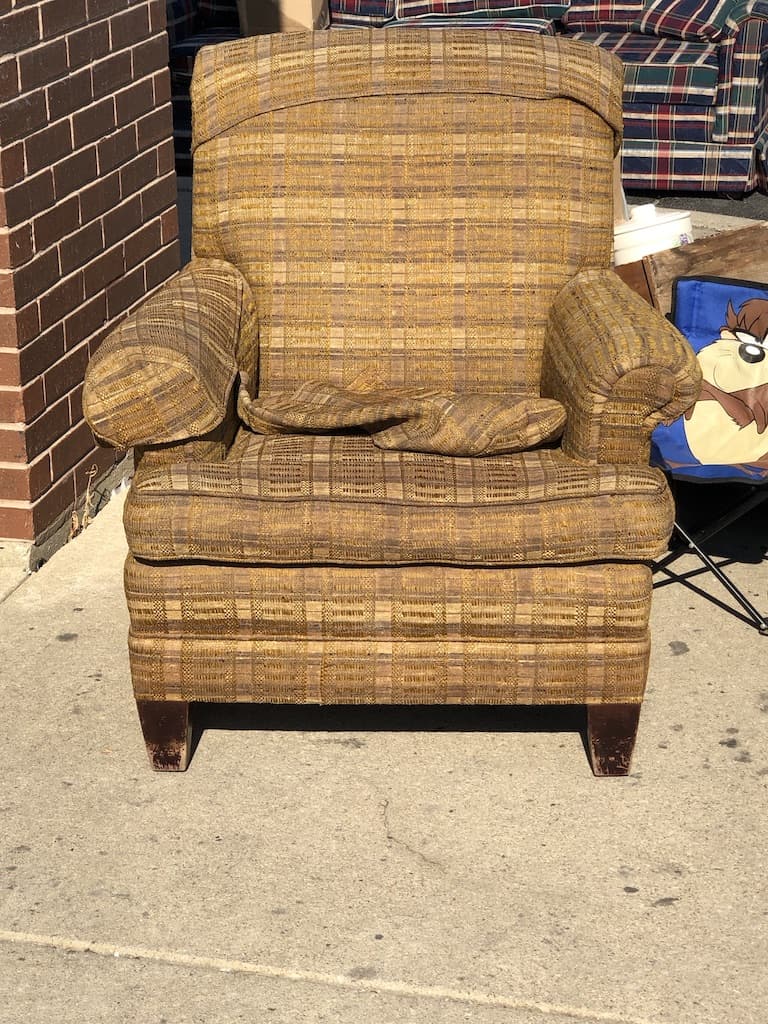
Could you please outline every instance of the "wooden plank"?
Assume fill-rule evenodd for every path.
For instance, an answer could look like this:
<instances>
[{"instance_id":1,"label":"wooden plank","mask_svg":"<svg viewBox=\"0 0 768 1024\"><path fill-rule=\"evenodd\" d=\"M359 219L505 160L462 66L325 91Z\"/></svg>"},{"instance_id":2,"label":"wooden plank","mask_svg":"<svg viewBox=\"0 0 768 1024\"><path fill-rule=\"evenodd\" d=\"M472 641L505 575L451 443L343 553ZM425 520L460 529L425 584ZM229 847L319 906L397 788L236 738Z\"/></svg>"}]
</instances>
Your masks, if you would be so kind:
<instances>
[{"instance_id":1,"label":"wooden plank","mask_svg":"<svg viewBox=\"0 0 768 1024\"><path fill-rule=\"evenodd\" d=\"M655 283L648 257L644 257L643 259L615 267L614 271L630 288L636 292L652 306L658 308L658 300Z\"/></svg>"},{"instance_id":2,"label":"wooden plank","mask_svg":"<svg viewBox=\"0 0 768 1024\"><path fill-rule=\"evenodd\" d=\"M677 248L663 251L647 257L648 269L655 287L658 308L665 314L671 311L672 286L676 277L690 275L709 275L764 283L768 283L768 221L759 221L742 228L705 238Z\"/></svg>"}]
</instances>

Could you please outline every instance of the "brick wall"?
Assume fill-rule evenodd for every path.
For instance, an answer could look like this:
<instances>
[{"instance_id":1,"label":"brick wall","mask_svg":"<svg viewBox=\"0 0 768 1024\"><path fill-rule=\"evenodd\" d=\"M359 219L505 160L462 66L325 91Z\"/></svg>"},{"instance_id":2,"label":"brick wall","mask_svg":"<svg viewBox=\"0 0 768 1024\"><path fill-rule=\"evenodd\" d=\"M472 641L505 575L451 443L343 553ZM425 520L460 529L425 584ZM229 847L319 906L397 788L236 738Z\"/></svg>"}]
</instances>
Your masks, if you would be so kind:
<instances>
[{"instance_id":1,"label":"brick wall","mask_svg":"<svg viewBox=\"0 0 768 1024\"><path fill-rule=\"evenodd\" d=\"M0 537L38 542L64 521L84 493L88 471L95 463L101 476L114 464L115 453L96 448L82 413L82 382L88 359L116 322L178 268L178 232L164 0L0 0Z\"/></svg>"}]
</instances>

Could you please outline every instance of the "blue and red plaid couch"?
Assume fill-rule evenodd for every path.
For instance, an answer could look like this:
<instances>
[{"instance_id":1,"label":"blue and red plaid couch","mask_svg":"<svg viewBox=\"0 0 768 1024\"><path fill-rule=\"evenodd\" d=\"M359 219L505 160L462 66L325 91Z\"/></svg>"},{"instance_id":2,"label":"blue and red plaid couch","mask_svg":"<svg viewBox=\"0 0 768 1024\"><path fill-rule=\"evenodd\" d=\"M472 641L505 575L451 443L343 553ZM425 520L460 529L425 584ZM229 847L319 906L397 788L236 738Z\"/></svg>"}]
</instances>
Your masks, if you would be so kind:
<instances>
[{"instance_id":1,"label":"blue and red plaid couch","mask_svg":"<svg viewBox=\"0 0 768 1024\"><path fill-rule=\"evenodd\" d=\"M191 131L191 104L189 92L195 57L200 47L240 37L240 29L236 0L166 0L167 31L169 39L169 63L171 82L175 154L178 171L189 172L191 165L190 153Z\"/></svg>"},{"instance_id":2,"label":"blue and red plaid couch","mask_svg":"<svg viewBox=\"0 0 768 1024\"><path fill-rule=\"evenodd\" d=\"M624 109L625 131L622 153L622 176L626 189L645 190L745 192L757 188L768 192L768 0L565 0L561 3L531 3L526 0L330 0L331 24L394 27L404 24L430 26L442 24L507 28L553 34L560 33L591 42L614 52L625 65Z\"/></svg>"}]
</instances>

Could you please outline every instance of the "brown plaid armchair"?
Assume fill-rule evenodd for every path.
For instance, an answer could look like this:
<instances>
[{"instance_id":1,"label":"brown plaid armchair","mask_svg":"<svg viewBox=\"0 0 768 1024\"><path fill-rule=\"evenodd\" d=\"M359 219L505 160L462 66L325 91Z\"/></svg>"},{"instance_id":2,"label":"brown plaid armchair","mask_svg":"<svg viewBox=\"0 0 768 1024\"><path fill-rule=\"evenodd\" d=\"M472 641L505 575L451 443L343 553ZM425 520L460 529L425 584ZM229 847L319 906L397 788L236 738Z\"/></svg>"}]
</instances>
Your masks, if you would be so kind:
<instances>
[{"instance_id":1,"label":"brown plaid armchair","mask_svg":"<svg viewBox=\"0 0 768 1024\"><path fill-rule=\"evenodd\" d=\"M84 403L94 432L105 444L135 448L137 469L125 511L131 671L140 718L153 767L172 771L188 764L190 704L201 701L348 704L586 704L593 769L598 775L627 772L649 663L650 561L665 551L674 512L663 476L648 467L649 434L657 422L674 420L695 400L697 365L682 337L611 273L612 163L620 141L622 73L617 59L593 46L509 32L410 30L345 30L246 39L201 50L193 82L195 164L192 262L106 340L89 367Z\"/></svg>"}]
</instances>

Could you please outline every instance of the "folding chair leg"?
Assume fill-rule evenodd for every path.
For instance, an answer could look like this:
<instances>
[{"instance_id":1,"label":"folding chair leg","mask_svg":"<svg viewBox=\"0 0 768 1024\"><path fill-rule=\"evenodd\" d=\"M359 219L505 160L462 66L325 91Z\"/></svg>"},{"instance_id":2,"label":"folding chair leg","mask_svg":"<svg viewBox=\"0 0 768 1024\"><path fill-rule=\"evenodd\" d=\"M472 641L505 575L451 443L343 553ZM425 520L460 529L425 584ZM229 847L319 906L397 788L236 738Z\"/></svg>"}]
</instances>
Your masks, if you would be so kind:
<instances>
[{"instance_id":1,"label":"folding chair leg","mask_svg":"<svg viewBox=\"0 0 768 1024\"><path fill-rule=\"evenodd\" d=\"M725 574L722 570L701 548L697 542L675 521L675 529L685 540L690 550L694 551L702 561L747 613L761 635L768 635L768 618L764 617L749 600L746 596Z\"/></svg>"}]
</instances>

